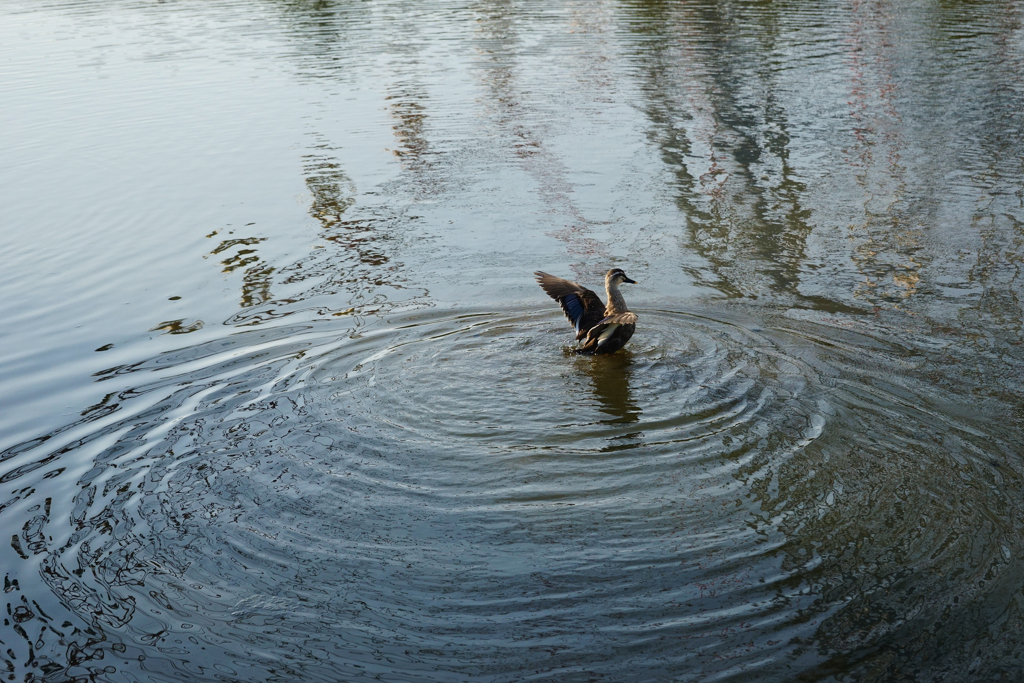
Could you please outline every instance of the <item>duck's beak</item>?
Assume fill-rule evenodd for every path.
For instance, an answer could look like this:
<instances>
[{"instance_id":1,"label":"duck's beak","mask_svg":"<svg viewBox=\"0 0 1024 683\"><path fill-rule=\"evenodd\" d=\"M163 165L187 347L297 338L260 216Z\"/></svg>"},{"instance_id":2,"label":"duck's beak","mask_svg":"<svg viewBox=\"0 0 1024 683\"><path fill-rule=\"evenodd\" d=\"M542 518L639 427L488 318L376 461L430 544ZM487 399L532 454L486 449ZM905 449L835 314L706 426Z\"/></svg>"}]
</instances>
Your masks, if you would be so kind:
<instances>
[{"instance_id":1,"label":"duck's beak","mask_svg":"<svg viewBox=\"0 0 1024 683\"><path fill-rule=\"evenodd\" d=\"M636 284L636 281L624 276L623 278L623 282L625 283Z\"/></svg>"}]
</instances>

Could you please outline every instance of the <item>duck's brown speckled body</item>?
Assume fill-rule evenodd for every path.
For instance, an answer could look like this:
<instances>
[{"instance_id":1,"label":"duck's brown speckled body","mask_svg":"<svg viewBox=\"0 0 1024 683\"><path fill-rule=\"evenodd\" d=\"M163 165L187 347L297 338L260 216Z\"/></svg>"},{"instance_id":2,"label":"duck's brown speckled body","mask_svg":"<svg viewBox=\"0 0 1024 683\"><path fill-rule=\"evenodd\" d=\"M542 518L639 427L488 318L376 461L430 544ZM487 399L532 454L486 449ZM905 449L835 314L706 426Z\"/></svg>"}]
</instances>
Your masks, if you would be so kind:
<instances>
[{"instance_id":1,"label":"duck's brown speckled body","mask_svg":"<svg viewBox=\"0 0 1024 683\"><path fill-rule=\"evenodd\" d=\"M582 354L599 354L612 353L622 348L634 333L637 316L628 309L618 287L622 283L636 283L619 268L613 268L605 275L605 286L609 302L606 307L594 292L575 283L540 271L535 273L538 282L547 294L558 302L567 318L576 330L576 341L584 340L584 345L575 352Z\"/></svg>"}]
</instances>

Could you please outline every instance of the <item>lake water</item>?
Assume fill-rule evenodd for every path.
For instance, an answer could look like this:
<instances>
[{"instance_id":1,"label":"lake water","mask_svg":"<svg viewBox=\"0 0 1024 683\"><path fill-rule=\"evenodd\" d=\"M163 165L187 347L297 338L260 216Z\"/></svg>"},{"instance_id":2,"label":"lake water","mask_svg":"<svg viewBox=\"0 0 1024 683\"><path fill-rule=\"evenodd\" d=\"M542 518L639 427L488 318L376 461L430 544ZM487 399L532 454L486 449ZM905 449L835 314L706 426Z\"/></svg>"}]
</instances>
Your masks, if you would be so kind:
<instances>
[{"instance_id":1,"label":"lake water","mask_svg":"<svg viewBox=\"0 0 1024 683\"><path fill-rule=\"evenodd\" d=\"M0 633L0 668L10 681L524 681L1015 681L1024 677L1024 4L938 0L820 2L432 2L123 0L79 2L7 0L0 7L0 517L6 610ZM627 348L605 358L572 355L572 330L531 276L541 269L597 289L612 265L639 282L622 290L640 322Z\"/></svg>"}]
</instances>

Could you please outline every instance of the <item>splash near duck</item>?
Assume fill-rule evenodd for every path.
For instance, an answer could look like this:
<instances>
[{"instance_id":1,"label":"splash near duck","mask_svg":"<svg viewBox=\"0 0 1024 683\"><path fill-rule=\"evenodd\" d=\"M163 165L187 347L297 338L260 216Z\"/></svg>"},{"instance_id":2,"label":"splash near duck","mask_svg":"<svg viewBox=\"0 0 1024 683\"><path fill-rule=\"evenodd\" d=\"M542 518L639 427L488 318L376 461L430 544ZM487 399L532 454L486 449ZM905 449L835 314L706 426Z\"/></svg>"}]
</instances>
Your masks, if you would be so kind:
<instances>
[{"instance_id":1,"label":"splash near duck","mask_svg":"<svg viewBox=\"0 0 1024 683\"><path fill-rule=\"evenodd\" d=\"M583 346L576 349L576 353L588 355L612 353L622 348L634 333L637 316L629 311L618 285L625 283L636 284L619 268L613 268L605 275L605 285L608 301L607 307L594 292L574 282L539 271L535 272L537 281L545 292L559 303L563 312L576 331L576 341L583 341Z\"/></svg>"}]
</instances>

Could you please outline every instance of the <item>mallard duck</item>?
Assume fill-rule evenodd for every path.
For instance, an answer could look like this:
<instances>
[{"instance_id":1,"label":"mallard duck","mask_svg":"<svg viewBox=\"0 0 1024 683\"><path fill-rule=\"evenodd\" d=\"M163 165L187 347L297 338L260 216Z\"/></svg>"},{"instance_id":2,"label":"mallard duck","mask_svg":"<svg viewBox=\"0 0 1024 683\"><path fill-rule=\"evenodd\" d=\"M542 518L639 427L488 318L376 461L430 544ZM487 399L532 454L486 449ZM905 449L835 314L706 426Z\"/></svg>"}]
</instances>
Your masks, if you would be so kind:
<instances>
[{"instance_id":1,"label":"mallard duck","mask_svg":"<svg viewBox=\"0 0 1024 683\"><path fill-rule=\"evenodd\" d=\"M575 351L581 354L599 354L612 353L622 348L634 333L637 316L629 311L618 288L621 283L636 283L619 268L613 268L605 275L605 286L609 302L606 307L594 292L576 283L539 271L535 272L536 279L544 291L559 303L566 317L576 330L576 341L585 340L583 346Z\"/></svg>"}]
</instances>

